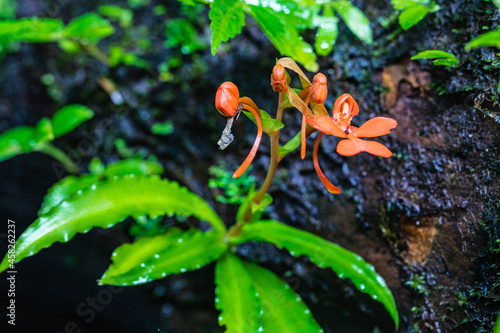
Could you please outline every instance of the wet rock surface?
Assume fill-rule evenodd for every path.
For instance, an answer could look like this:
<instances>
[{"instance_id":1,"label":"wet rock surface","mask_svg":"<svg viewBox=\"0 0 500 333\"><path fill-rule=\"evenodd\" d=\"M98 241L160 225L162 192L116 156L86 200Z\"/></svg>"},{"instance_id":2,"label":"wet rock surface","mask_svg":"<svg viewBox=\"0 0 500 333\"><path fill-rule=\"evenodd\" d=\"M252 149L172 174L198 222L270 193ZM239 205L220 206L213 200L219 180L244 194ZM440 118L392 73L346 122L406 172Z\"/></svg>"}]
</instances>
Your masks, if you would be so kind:
<instances>
[{"instance_id":1,"label":"wet rock surface","mask_svg":"<svg viewBox=\"0 0 500 333\"><path fill-rule=\"evenodd\" d=\"M327 75L330 86L326 107L330 110L336 97L347 91L357 100L361 111L352 124L358 126L375 115L396 118L398 126L391 135L375 139L392 149L394 156L386 160L363 153L348 159L335 153L337 138L324 138L320 147L319 159L326 176L343 190L342 195L329 195L316 175L311 159L313 138L309 139L307 159L301 160L298 152L291 153L281 164L270 193L275 199L266 216L321 236L363 256L385 278L396 299L401 318L401 332L490 332L500 307L499 273L500 203L500 124L494 116L498 113L498 50L486 47L465 54L464 43L484 32L483 26L496 27L500 21L493 4L482 1L437 1L442 8L408 31L395 32L398 28L396 22L384 28L376 23L379 16L389 17L393 10L387 1L353 1L374 22L375 46L363 46L341 23L339 39L331 56L319 59L321 71ZM121 157L112 140L122 137L131 150L154 154L165 167L164 177L177 181L209 201L228 224L234 223L235 206L216 203L208 186L208 168L222 159L231 171L239 165L252 145L256 129L248 121L238 120L232 129L236 140L222 153L216 144L225 122L212 105L218 84L229 79L238 84L241 94L249 96L272 115L278 98L269 86L269 75L278 53L250 19L244 32L213 58L208 49L183 57L183 65L175 70L176 80L150 85L156 73L125 66L110 69L87 55L69 56L52 44L23 44L18 52L4 57L0 77L0 131L25 124L32 125L65 104L80 103L92 108L97 116L74 132L57 140L54 144L71 153L83 171L95 155L109 162ZM110 230L98 229L77 237L68 244L58 244L19 264L19 321L34 331L63 330L68 322L74 322L85 332L119 331L126 332L219 332L214 305L213 267L174 276L145 285L113 292L112 300L90 320L89 313L83 315L76 309L104 292L95 283L109 264L109 255L118 245L133 240L126 234L133 221L128 221ZM381 306L329 271L317 268L306 258L294 258L270 245L251 243L238 247L239 253L272 269L298 291L326 332L392 332L391 319ZM16 221L18 235L33 221L46 190L62 175L52 167L53 159L35 152L0 163L0 204L5 216ZM408 59L419 50L446 49L461 59L458 68L450 69L434 66L431 61L412 62ZM260 183L264 178L268 162L269 142L265 137L251 171ZM136 19L150 28L152 40L162 44L164 21L148 17L146 8ZM290 110L284 116L283 143L301 128L298 113ZM102 75L115 83L125 102L117 106L98 82ZM90 9L81 2L70 2L60 8L65 21ZM166 136L151 135L151 124L169 119L174 122L174 132ZM57 100L40 81L45 73L52 74L61 95ZM44 15L44 9L31 2L21 3L19 15ZM173 13L164 20L178 16L179 6L174 1L167 6ZM155 57L168 57L172 51L159 46Z\"/></svg>"}]
</instances>

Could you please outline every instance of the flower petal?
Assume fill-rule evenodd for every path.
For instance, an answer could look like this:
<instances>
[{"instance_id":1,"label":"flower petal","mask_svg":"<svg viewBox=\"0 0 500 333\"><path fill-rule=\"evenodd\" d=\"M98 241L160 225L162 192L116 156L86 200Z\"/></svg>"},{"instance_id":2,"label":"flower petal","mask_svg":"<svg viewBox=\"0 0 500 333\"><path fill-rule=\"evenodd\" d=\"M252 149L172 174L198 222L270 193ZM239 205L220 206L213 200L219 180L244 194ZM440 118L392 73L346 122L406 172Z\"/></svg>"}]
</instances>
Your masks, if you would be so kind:
<instances>
[{"instance_id":1,"label":"flower petal","mask_svg":"<svg viewBox=\"0 0 500 333\"><path fill-rule=\"evenodd\" d=\"M251 112L255 118L257 123L258 131L254 144L251 150L246 158L239 168L233 173L233 178L237 178L241 176L247 169L253 160L257 152L262 136L262 125L260 117L260 112L256 111L254 108L244 104L243 108Z\"/></svg>"},{"instance_id":2,"label":"flower petal","mask_svg":"<svg viewBox=\"0 0 500 333\"><path fill-rule=\"evenodd\" d=\"M314 167L320 179L329 192L335 194L339 194L341 193L341 189L337 187L328 181L328 180L321 170L321 169L318 162L317 156L319 144L323 135L323 133L319 133L319 134L316 140L313 153L313 159Z\"/></svg>"},{"instance_id":3,"label":"flower petal","mask_svg":"<svg viewBox=\"0 0 500 333\"><path fill-rule=\"evenodd\" d=\"M361 140L364 144L364 151L374 155L382 157L387 158L391 157L393 155L391 151L381 143L375 141Z\"/></svg>"},{"instance_id":4,"label":"flower petal","mask_svg":"<svg viewBox=\"0 0 500 333\"><path fill-rule=\"evenodd\" d=\"M301 134L301 159L304 159L306 154L306 116L304 115L302 115Z\"/></svg>"},{"instance_id":5,"label":"flower petal","mask_svg":"<svg viewBox=\"0 0 500 333\"><path fill-rule=\"evenodd\" d=\"M358 138L362 137L366 137L368 138L382 136L390 133L390 130L396 128L397 122L395 119L383 117L376 117L371 119L366 122L356 130L355 134Z\"/></svg>"},{"instance_id":6,"label":"flower petal","mask_svg":"<svg viewBox=\"0 0 500 333\"><path fill-rule=\"evenodd\" d=\"M359 107L357 103L354 99L350 94L345 93L338 98L337 99L334 104L333 113L334 114L336 114L344 102L347 102L349 106L349 110L351 111L351 115L352 117L356 116L359 112Z\"/></svg>"},{"instance_id":7,"label":"flower petal","mask_svg":"<svg viewBox=\"0 0 500 333\"><path fill-rule=\"evenodd\" d=\"M352 156L357 154L361 152L367 152L374 155L387 158L392 156L392 152L386 147L382 144L374 141L362 140L356 137L352 134L350 134L348 139L345 140L341 140L337 146L337 151L340 155L347 156Z\"/></svg>"},{"instance_id":8,"label":"flower petal","mask_svg":"<svg viewBox=\"0 0 500 333\"><path fill-rule=\"evenodd\" d=\"M341 130L332 118L328 116L322 116L314 118L307 118L307 123L312 127L326 134L327 134L342 138L346 138L347 134Z\"/></svg>"}]
</instances>

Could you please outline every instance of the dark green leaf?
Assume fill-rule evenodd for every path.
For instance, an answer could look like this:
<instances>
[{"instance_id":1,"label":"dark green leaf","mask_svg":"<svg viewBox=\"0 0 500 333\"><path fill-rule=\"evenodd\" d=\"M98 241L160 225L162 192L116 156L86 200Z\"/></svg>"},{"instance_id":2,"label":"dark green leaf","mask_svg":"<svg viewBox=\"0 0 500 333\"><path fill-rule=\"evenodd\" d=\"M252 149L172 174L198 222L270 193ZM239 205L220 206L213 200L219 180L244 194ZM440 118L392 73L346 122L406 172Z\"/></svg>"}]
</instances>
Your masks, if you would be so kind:
<instances>
[{"instance_id":1,"label":"dark green leaf","mask_svg":"<svg viewBox=\"0 0 500 333\"><path fill-rule=\"evenodd\" d=\"M336 1L331 3L334 8L339 14L350 30L355 35L360 39L370 45L373 42L372 31L369 20L368 19L361 10L354 6L348 1Z\"/></svg>"},{"instance_id":2,"label":"dark green leaf","mask_svg":"<svg viewBox=\"0 0 500 333\"><path fill-rule=\"evenodd\" d=\"M280 156L284 156L289 153L293 151L299 147L301 143L301 131L299 131L295 136L284 145L279 147L278 150Z\"/></svg>"},{"instance_id":3,"label":"dark green leaf","mask_svg":"<svg viewBox=\"0 0 500 333\"><path fill-rule=\"evenodd\" d=\"M215 55L218 48L222 42L225 42L234 37L240 33L245 23L245 14L243 10L242 2L238 0L215 0L211 3L209 17L211 21L210 27L212 31L211 48L212 55Z\"/></svg>"},{"instance_id":4,"label":"dark green leaf","mask_svg":"<svg viewBox=\"0 0 500 333\"><path fill-rule=\"evenodd\" d=\"M15 18L17 6L17 1L15 0L0 0L0 19L11 19Z\"/></svg>"},{"instance_id":5,"label":"dark green leaf","mask_svg":"<svg viewBox=\"0 0 500 333\"><path fill-rule=\"evenodd\" d=\"M439 59L435 61L434 62L435 65L440 65L453 66L457 64L458 63L458 59L452 54L444 51L438 50L428 50L419 53L411 58L412 60L419 59Z\"/></svg>"},{"instance_id":6,"label":"dark green leaf","mask_svg":"<svg viewBox=\"0 0 500 333\"><path fill-rule=\"evenodd\" d=\"M324 239L315 235L286 225L275 221L270 220L256 222L244 225L240 236L229 240L237 244L247 241L266 241L274 244L279 248L285 248L294 256L306 255L314 263L322 268L331 268L341 278L349 278L359 290L369 295L374 299L382 303L391 315L397 328L399 322L397 311L394 299L383 278L375 272L373 266L363 260L360 256Z\"/></svg>"},{"instance_id":7,"label":"dark green leaf","mask_svg":"<svg viewBox=\"0 0 500 333\"><path fill-rule=\"evenodd\" d=\"M70 132L77 127L82 123L92 118L94 115L93 111L86 107L82 105L73 104L75 105L68 105L58 110L54 115L52 119L52 124L54 135L56 138L61 136Z\"/></svg>"},{"instance_id":8,"label":"dark green leaf","mask_svg":"<svg viewBox=\"0 0 500 333\"><path fill-rule=\"evenodd\" d=\"M474 48L486 46L492 46L497 48L500 49L500 30L495 30L483 34L475 38L469 42L465 45L465 49L467 52Z\"/></svg>"},{"instance_id":9,"label":"dark green leaf","mask_svg":"<svg viewBox=\"0 0 500 333\"><path fill-rule=\"evenodd\" d=\"M428 6L420 5L415 5L405 9L399 16L399 23L402 28L406 30L410 28L416 24L424 18L428 14L429 10Z\"/></svg>"},{"instance_id":10,"label":"dark green leaf","mask_svg":"<svg viewBox=\"0 0 500 333\"><path fill-rule=\"evenodd\" d=\"M148 237L143 237L133 243L121 245L113 252L112 263L99 281L99 285L113 285L128 286L146 283L166 276L200 268L219 258L227 249L227 244L222 240L224 233L216 230L205 233L195 229L184 231L174 228L164 234Z\"/></svg>"},{"instance_id":11,"label":"dark green leaf","mask_svg":"<svg viewBox=\"0 0 500 333\"><path fill-rule=\"evenodd\" d=\"M111 25L109 21L103 18L95 13L87 13L73 20L66 26L65 30L67 37L68 37L82 41L84 43L87 41L91 43L96 44L102 39L114 33L114 29Z\"/></svg>"},{"instance_id":12,"label":"dark green leaf","mask_svg":"<svg viewBox=\"0 0 500 333\"><path fill-rule=\"evenodd\" d=\"M152 218L166 214L178 214L184 216L194 216L200 220L209 222L216 230L224 231L225 227L222 221L208 204L202 199L177 183L161 179L155 176L138 176L134 174L120 177L116 176L109 180L99 182L76 193L61 202L47 213L40 217L26 229L16 242L16 262L35 254L56 242L68 242L77 233L85 233L94 227L109 228L130 216L136 218L147 214ZM8 268L8 261L5 257L0 266L0 272Z\"/></svg>"},{"instance_id":13,"label":"dark green leaf","mask_svg":"<svg viewBox=\"0 0 500 333\"><path fill-rule=\"evenodd\" d=\"M319 66L316 61L316 56L311 46L302 40L297 31L293 26L287 24L285 17L276 12L271 7L265 7L250 5L248 7L249 14L254 18L261 28L281 54L292 56L296 61L301 63L310 71L315 72L318 70Z\"/></svg>"},{"instance_id":14,"label":"dark green leaf","mask_svg":"<svg viewBox=\"0 0 500 333\"><path fill-rule=\"evenodd\" d=\"M270 332L288 333L305 332L310 333L315 332L324 332L315 320L306 304L302 301L301 297L290 288L290 286L269 270L252 263L244 263L246 269L249 273L252 279L262 304L263 312L263 332Z\"/></svg>"},{"instance_id":15,"label":"dark green leaf","mask_svg":"<svg viewBox=\"0 0 500 333\"><path fill-rule=\"evenodd\" d=\"M328 55L332 50L337 38L338 32L338 19L334 15L334 14L329 6L325 6L323 16L318 28L316 35L315 44L316 53L319 55L324 56Z\"/></svg>"},{"instance_id":16,"label":"dark green leaf","mask_svg":"<svg viewBox=\"0 0 500 333\"><path fill-rule=\"evenodd\" d=\"M262 314L262 310L260 302L253 283L242 262L237 256L227 252L216 264L215 272L216 296L215 303L216 307L221 313L219 317L219 326L226 326L225 333L237 333L262 332L261 322Z\"/></svg>"}]
</instances>

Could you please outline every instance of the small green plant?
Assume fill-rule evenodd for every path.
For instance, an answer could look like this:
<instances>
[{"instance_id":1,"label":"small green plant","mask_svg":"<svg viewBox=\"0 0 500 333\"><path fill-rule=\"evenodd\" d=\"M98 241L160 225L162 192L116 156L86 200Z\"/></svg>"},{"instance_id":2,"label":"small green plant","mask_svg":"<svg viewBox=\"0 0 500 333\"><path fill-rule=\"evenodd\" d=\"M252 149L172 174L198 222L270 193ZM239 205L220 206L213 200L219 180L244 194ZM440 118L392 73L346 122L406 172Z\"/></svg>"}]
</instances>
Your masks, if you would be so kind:
<instances>
[{"instance_id":1,"label":"small green plant","mask_svg":"<svg viewBox=\"0 0 500 333\"><path fill-rule=\"evenodd\" d=\"M215 189L220 189L224 191L224 194L216 194L216 200L222 203L229 204L235 204L242 205L247 194L255 183L255 176L247 175L234 179L231 172L227 170L224 164L218 164L210 167L208 171L212 177L209 181L209 187Z\"/></svg>"},{"instance_id":2,"label":"small green plant","mask_svg":"<svg viewBox=\"0 0 500 333\"><path fill-rule=\"evenodd\" d=\"M51 119L46 118L42 118L34 127L26 126L17 127L0 134L0 162L23 153L29 153L35 151L41 152L49 155L57 160L71 173L78 173L78 168L74 162L63 151L52 145L51 141L70 132L75 128L85 121L91 119L94 115L93 111L84 106L75 104L66 106L57 111Z\"/></svg>"},{"instance_id":3,"label":"small green plant","mask_svg":"<svg viewBox=\"0 0 500 333\"><path fill-rule=\"evenodd\" d=\"M410 28L415 25L426 17L428 13L432 13L440 10L440 6L436 4L436 2L432 0L391 0L391 3L396 10L401 10L401 13L399 15L398 20L401 27L406 30Z\"/></svg>"},{"instance_id":4,"label":"small green plant","mask_svg":"<svg viewBox=\"0 0 500 333\"><path fill-rule=\"evenodd\" d=\"M459 61L454 55L448 52L439 50L429 50L421 52L411 58L411 60L422 59L437 59L433 62L435 66L436 65L450 66L453 67L457 65Z\"/></svg>"},{"instance_id":5,"label":"small green plant","mask_svg":"<svg viewBox=\"0 0 500 333\"><path fill-rule=\"evenodd\" d=\"M271 138L271 153L268 173L260 189L251 188L239 207L235 218L236 222L228 228L221 218L205 200L176 183L159 177L162 168L155 163L138 160L128 160L105 166L96 159L91 164L90 173L79 177L69 176L54 185L45 197L37 220L24 231L0 264L0 271L15 268L16 263L58 242L68 242L78 233L85 233L94 227L109 228L131 216L140 224L152 224L151 233L147 230L134 231L135 235L148 235L137 238L133 243L120 245L111 256L112 263L97 282L101 285L134 286L190 270L196 270L215 261L215 307L220 311L219 324L226 327L226 332L324 332L307 306L290 286L270 270L237 255L235 250L238 245L249 241L266 242L286 250L294 257L306 256L320 268L329 268L341 278L350 280L357 289L383 305L392 318L397 329L399 321L395 301L383 278L360 256L318 236L277 221L262 218L264 211L273 201L268 193L280 161L301 145L302 159L306 152L306 138L315 131L319 132L313 151L314 166L321 180L330 193L341 193L340 189L329 182L318 165L318 146L323 135L327 134L342 138L337 147L338 154L349 156L364 152L387 158L393 153L381 143L360 138L372 138L387 134L398 125L394 119L379 117L372 118L358 128L351 125L351 119L360 112L357 102L348 94L341 95L334 104L333 115L329 115L323 104L327 96L327 78L319 72L311 82L291 58L281 58L273 70L271 79L272 89L280 94L275 119L261 109L248 97L240 97L237 86L230 82L223 83L216 93L216 109L229 119L219 146L226 147L232 139L231 126L241 111L257 125L257 135L250 153L233 175L236 179L246 172L257 152L263 133ZM282 116L285 108L298 108L302 118L302 130L287 144L280 146L279 140ZM161 233L157 218L164 215L178 215L185 218L191 216L210 225L210 230L203 232L195 227L184 231L174 226ZM302 87L297 91L288 86L287 69L299 75Z\"/></svg>"}]
</instances>

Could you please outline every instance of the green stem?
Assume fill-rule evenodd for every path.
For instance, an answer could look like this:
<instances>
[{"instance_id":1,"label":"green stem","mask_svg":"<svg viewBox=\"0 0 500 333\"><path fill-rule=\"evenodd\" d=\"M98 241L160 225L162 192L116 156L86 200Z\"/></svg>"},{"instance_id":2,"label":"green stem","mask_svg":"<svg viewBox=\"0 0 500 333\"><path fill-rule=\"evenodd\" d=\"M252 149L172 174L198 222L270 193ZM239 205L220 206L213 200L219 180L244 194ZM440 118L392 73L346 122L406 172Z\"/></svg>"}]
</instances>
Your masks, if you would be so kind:
<instances>
[{"instance_id":1,"label":"green stem","mask_svg":"<svg viewBox=\"0 0 500 333\"><path fill-rule=\"evenodd\" d=\"M68 172L72 174L79 174L79 170L77 165L61 150L57 148L49 143L44 143L34 149L37 151L42 152L52 157L61 163Z\"/></svg>"},{"instance_id":2,"label":"green stem","mask_svg":"<svg viewBox=\"0 0 500 333\"><path fill-rule=\"evenodd\" d=\"M109 57L94 44L91 43L85 44L80 43L81 48L97 59L109 66Z\"/></svg>"}]
</instances>

